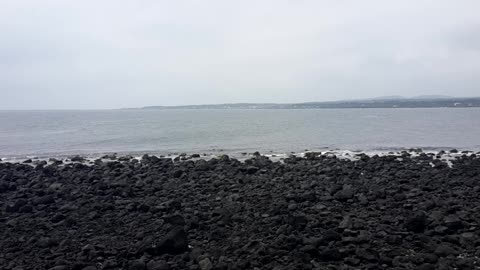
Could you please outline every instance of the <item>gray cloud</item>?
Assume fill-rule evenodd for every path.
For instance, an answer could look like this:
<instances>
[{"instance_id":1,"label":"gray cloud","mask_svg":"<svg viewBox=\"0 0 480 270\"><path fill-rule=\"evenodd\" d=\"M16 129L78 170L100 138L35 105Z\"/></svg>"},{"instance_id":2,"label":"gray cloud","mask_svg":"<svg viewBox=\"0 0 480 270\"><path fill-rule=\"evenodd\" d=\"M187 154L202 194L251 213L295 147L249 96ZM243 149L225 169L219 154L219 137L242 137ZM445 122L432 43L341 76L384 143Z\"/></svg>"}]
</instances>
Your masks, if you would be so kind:
<instances>
[{"instance_id":1,"label":"gray cloud","mask_svg":"<svg viewBox=\"0 0 480 270\"><path fill-rule=\"evenodd\" d=\"M480 61L479 17L480 3L475 0L449 1L445 0L393 1L368 0L364 1L276 1L272 0L258 1L113 1L12 0L0 2L0 93L4 98L0 99L0 109L99 108L133 107L137 106L237 102L293 102L361 98L386 95L410 95L440 94L460 96L478 96Z\"/></svg>"}]
</instances>

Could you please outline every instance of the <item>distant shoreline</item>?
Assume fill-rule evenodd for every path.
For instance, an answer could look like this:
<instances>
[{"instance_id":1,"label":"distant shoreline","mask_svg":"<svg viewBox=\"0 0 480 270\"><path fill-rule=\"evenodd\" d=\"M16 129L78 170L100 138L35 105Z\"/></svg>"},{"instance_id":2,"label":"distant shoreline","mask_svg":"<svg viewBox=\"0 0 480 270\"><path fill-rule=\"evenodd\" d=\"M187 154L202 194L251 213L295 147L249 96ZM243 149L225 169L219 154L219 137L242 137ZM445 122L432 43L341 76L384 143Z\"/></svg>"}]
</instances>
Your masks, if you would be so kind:
<instances>
[{"instance_id":1,"label":"distant shoreline","mask_svg":"<svg viewBox=\"0 0 480 270\"><path fill-rule=\"evenodd\" d=\"M382 99L382 98L362 100L333 101L325 102L284 103L235 103L217 104L195 105L165 106L148 106L137 108L123 108L126 109L135 110L142 109L146 110L155 109L253 109L339 109L370 108L467 108L480 107L480 98L478 97L466 98L447 97L443 98L390 98Z\"/></svg>"}]
</instances>

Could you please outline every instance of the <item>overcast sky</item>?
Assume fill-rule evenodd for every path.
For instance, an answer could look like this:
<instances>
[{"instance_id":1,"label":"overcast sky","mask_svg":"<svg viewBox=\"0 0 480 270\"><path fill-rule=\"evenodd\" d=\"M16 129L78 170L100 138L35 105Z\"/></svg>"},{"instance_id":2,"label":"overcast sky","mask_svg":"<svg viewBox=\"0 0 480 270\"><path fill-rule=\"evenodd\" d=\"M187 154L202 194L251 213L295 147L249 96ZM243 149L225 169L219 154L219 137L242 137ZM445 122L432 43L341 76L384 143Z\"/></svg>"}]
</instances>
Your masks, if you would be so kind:
<instances>
[{"instance_id":1,"label":"overcast sky","mask_svg":"<svg viewBox=\"0 0 480 270\"><path fill-rule=\"evenodd\" d=\"M86 0L76 1L54 0L1 0L0 5L0 109L88 109L191 104L247 102L296 102L362 98L394 95L411 96L436 94L458 96L480 96L480 0L406 0L398 1L372 0L352 1L292 0L193 1L125 0Z\"/></svg>"}]
</instances>

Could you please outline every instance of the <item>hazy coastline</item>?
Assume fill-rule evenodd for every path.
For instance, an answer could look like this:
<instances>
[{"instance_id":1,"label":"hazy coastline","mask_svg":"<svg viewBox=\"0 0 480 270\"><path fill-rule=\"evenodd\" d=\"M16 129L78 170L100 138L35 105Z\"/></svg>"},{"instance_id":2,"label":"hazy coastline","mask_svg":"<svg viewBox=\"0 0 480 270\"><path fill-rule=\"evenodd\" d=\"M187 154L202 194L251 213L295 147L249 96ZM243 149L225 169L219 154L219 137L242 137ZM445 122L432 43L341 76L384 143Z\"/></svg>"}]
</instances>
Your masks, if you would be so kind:
<instances>
[{"instance_id":1,"label":"hazy coastline","mask_svg":"<svg viewBox=\"0 0 480 270\"><path fill-rule=\"evenodd\" d=\"M137 108L125 108L128 109L160 110L183 109L191 110L206 109L293 109L347 109L370 108L471 108L480 107L480 97L460 97L438 96L419 96L410 98L402 97L380 97L368 99L330 101L318 102L286 103L238 103L216 104L194 105L160 106L149 106Z\"/></svg>"}]
</instances>

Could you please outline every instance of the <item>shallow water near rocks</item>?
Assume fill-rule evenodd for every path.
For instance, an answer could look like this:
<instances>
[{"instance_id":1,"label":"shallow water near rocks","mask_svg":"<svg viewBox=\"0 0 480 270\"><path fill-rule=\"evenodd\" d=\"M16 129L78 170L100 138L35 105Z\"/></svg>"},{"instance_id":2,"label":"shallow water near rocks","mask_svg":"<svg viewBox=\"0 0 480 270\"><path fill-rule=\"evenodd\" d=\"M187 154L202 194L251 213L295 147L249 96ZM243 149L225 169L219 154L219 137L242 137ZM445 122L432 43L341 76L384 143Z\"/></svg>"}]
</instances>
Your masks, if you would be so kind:
<instances>
[{"instance_id":1,"label":"shallow water near rocks","mask_svg":"<svg viewBox=\"0 0 480 270\"><path fill-rule=\"evenodd\" d=\"M265 154L287 155L293 152L339 150L347 150L367 152L378 151L385 152L418 147L425 150L456 149L480 150L480 108L436 108L434 109L333 109L311 110L114 110L92 111L0 111L0 158L52 157L67 157L75 154L97 156L106 153L141 155L145 153L166 155L170 153L196 153L240 155L245 152L259 151Z\"/></svg>"}]
</instances>

